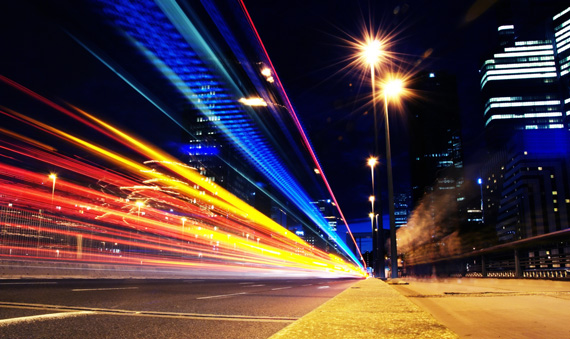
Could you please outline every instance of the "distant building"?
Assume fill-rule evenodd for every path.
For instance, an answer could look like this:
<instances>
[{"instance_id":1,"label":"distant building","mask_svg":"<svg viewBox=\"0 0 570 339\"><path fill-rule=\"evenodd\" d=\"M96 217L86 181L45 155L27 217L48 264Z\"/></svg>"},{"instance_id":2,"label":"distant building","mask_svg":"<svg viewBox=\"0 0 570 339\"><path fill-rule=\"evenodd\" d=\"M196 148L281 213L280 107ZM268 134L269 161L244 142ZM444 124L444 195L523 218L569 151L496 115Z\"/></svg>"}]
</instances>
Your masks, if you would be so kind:
<instances>
[{"instance_id":1,"label":"distant building","mask_svg":"<svg viewBox=\"0 0 570 339\"><path fill-rule=\"evenodd\" d=\"M463 152L461 138L461 129L456 80L454 76L441 72L427 72L420 75L414 85L414 90L427 98L420 103L409 105L411 128L410 132L411 142L410 150L412 162L411 176L412 192L411 200L413 209L417 209L421 203L423 208L434 211L430 214L435 216L438 203L444 194L452 202L453 206L446 206L448 210L458 214L451 218L456 219L465 212L461 189L464 181L463 172Z\"/></svg>"},{"instance_id":2,"label":"distant building","mask_svg":"<svg viewBox=\"0 0 570 339\"><path fill-rule=\"evenodd\" d=\"M410 216L411 210L410 212L411 206L411 195L404 193L400 193L395 196L394 203L395 226L398 228L407 225L409 214Z\"/></svg>"},{"instance_id":3,"label":"distant building","mask_svg":"<svg viewBox=\"0 0 570 339\"><path fill-rule=\"evenodd\" d=\"M330 232L336 232L338 223L340 219L335 203L330 199L321 199L312 203L322 215L326 220L330 228ZM328 241L333 240L331 237L327 237ZM336 243L332 242L336 248L337 247ZM322 232L320 237L323 237Z\"/></svg>"},{"instance_id":4,"label":"distant building","mask_svg":"<svg viewBox=\"0 0 570 339\"><path fill-rule=\"evenodd\" d=\"M562 104L552 40L547 39L542 40L512 41L504 45L498 53L493 54L493 58L486 60L481 70L481 91L484 103L484 115L486 138L489 146L496 149L505 143L517 130L530 129L560 129L564 127L563 122ZM499 33L510 32L509 37L516 38L514 25L506 25L498 28Z\"/></svg>"},{"instance_id":5,"label":"distant building","mask_svg":"<svg viewBox=\"0 0 570 339\"><path fill-rule=\"evenodd\" d=\"M554 44L556 60L560 77L560 85L562 93L561 99L564 105L565 124L566 128L570 128L570 48L570 7L569 7L553 16L554 38Z\"/></svg>"},{"instance_id":6,"label":"distant building","mask_svg":"<svg viewBox=\"0 0 570 339\"><path fill-rule=\"evenodd\" d=\"M526 32L532 39L518 39L514 25L499 26L499 33L502 37L500 51L484 62L481 72L481 91L484 105L485 131L491 155L482 170L483 219L486 224L495 225L499 242L506 242L528 238L568 228L570 196L570 154L569 117L570 91L568 86L570 58L570 7L549 18L546 25L539 26L543 31Z\"/></svg>"},{"instance_id":7,"label":"distant building","mask_svg":"<svg viewBox=\"0 0 570 339\"><path fill-rule=\"evenodd\" d=\"M494 164L500 164L488 168L487 176L483 179L485 203L485 219L495 223L498 237L500 242L509 242L561 230L569 227L570 212L570 133L565 129L554 131L522 131L514 137L500 154Z\"/></svg>"}]
</instances>

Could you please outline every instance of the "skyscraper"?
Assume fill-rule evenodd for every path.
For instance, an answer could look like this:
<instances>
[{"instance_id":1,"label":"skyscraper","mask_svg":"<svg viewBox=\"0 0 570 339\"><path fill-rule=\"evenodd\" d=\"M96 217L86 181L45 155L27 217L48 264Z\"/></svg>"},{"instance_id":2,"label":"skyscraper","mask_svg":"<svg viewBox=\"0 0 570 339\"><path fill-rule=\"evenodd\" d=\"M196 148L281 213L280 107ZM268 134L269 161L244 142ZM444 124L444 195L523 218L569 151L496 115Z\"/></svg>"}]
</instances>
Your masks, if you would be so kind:
<instances>
[{"instance_id":1,"label":"skyscraper","mask_svg":"<svg viewBox=\"0 0 570 339\"><path fill-rule=\"evenodd\" d=\"M411 118L411 150L412 166L411 177L413 206L416 207L424 196L433 192L441 192L458 194L463 181L463 168L460 119L457 92L456 81L454 77L444 73L429 72L420 75L415 85L415 90L429 99L424 100L419 104L410 106Z\"/></svg>"},{"instance_id":2,"label":"skyscraper","mask_svg":"<svg viewBox=\"0 0 570 339\"><path fill-rule=\"evenodd\" d=\"M558 70L560 75L561 99L564 103L565 121L565 126L570 129L570 7L553 16L554 36L554 44L556 59L558 66Z\"/></svg>"},{"instance_id":3,"label":"skyscraper","mask_svg":"<svg viewBox=\"0 0 570 339\"><path fill-rule=\"evenodd\" d=\"M484 116L486 137L488 144L491 148L496 148L503 144L513 135L516 130L527 129L556 129L563 128L563 118L554 53L554 48L551 40L547 39L539 40L515 41L515 28L512 24L498 27L498 32L504 37L511 37L513 40L505 44L498 53L494 53L492 58L485 61L481 69L481 90L484 103ZM505 32L513 32L506 36Z\"/></svg>"},{"instance_id":4,"label":"skyscraper","mask_svg":"<svg viewBox=\"0 0 570 339\"><path fill-rule=\"evenodd\" d=\"M518 39L516 34L502 34L508 31L516 32L513 25L499 26L499 34L512 40L501 39L500 51L484 62L481 72L481 91L484 105L485 131L491 156L483 168L482 188L484 217L485 223L495 226L499 241L507 242L531 237L560 230L568 227L569 190L568 185L570 178L568 118L569 90L568 83L570 62L570 7L546 19L546 24L524 32L530 36ZM536 39L537 35L545 38Z\"/></svg>"}]
</instances>

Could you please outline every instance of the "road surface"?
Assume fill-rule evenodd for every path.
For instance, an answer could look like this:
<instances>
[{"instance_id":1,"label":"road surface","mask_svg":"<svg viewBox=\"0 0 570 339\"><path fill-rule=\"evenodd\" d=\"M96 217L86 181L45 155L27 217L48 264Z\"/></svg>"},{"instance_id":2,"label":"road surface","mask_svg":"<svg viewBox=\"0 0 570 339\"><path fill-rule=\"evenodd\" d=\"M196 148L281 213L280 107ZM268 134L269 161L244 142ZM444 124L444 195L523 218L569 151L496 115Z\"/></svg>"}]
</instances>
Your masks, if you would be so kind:
<instances>
[{"instance_id":1,"label":"road surface","mask_svg":"<svg viewBox=\"0 0 570 339\"><path fill-rule=\"evenodd\" d=\"M337 280L313 279L309 280L143 280L122 280L0 281L0 338L266 338L354 284L358 280Z\"/></svg>"}]
</instances>

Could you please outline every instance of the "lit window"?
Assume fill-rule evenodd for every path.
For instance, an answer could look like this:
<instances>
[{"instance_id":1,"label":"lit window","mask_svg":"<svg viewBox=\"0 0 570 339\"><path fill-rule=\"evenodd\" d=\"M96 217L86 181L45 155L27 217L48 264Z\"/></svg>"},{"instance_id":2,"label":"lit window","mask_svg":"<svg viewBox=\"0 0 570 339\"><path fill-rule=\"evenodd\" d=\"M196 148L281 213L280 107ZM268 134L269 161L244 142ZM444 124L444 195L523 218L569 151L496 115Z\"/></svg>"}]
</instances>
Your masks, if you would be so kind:
<instances>
[{"instance_id":1,"label":"lit window","mask_svg":"<svg viewBox=\"0 0 570 339\"><path fill-rule=\"evenodd\" d=\"M552 191L552 195L557 195L557 191Z\"/></svg>"}]
</instances>

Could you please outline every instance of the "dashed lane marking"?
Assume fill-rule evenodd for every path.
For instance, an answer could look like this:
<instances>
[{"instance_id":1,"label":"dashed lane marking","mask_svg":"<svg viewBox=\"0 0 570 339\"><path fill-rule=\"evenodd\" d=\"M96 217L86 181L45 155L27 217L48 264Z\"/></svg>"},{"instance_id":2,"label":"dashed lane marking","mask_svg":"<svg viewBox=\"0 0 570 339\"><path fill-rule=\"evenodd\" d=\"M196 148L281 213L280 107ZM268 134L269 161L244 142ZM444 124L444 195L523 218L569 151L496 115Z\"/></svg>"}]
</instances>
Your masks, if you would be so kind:
<instances>
[{"instance_id":1,"label":"dashed lane marking","mask_svg":"<svg viewBox=\"0 0 570 339\"><path fill-rule=\"evenodd\" d=\"M94 314L96 312L88 311L75 311L77 312L70 311L66 311L66 312L47 314L31 316L20 317L0 320L0 327L22 323L33 323L31 322L50 320L74 317L82 315Z\"/></svg>"},{"instance_id":2,"label":"dashed lane marking","mask_svg":"<svg viewBox=\"0 0 570 339\"><path fill-rule=\"evenodd\" d=\"M208 296L196 298L199 299L207 299L218 298L225 297L229 296L242 295L246 294L246 292L239 292L241 293L236 293L220 295Z\"/></svg>"},{"instance_id":3,"label":"dashed lane marking","mask_svg":"<svg viewBox=\"0 0 570 339\"><path fill-rule=\"evenodd\" d=\"M284 287L270 289L273 291L278 290L288 289L292 288L290 285L289 287Z\"/></svg>"},{"instance_id":4,"label":"dashed lane marking","mask_svg":"<svg viewBox=\"0 0 570 339\"><path fill-rule=\"evenodd\" d=\"M43 315L43 318L60 318L85 314L98 315L108 315L139 316L183 319L204 320L214 320L260 322L269 322L290 323L299 319L296 317L263 316L247 315L235 315L213 314L188 313L172 312L159 312L130 310L112 309L94 308L54 305L22 303L7 302L0 302L0 308L12 308L38 310L45 310L61 312L59 313ZM21 319L19 318L13 318L0 321L0 325L8 320L12 320L12 323L16 323L14 319ZM42 319L42 316L22 317L32 319ZM19 320L20 323L25 320Z\"/></svg>"},{"instance_id":5,"label":"dashed lane marking","mask_svg":"<svg viewBox=\"0 0 570 339\"><path fill-rule=\"evenodd\" d=\"M4 283L0 283L0 285L46 285L57 284L57 282L8 282Z\"/></svg>"},{"instance_id":6,"label":"dashed lane marking","mask_svg":"<svg viewBox=\"0 0 570 339\"><path fill-rule=\"evenodd\" d=\"M122 287L120 288L102 288L84 289L72 289L73 292L77 292L92 291L99 291L118 290L125 290L134 289L138 289L138 287Z\"/></svg>"}]
</instances>

